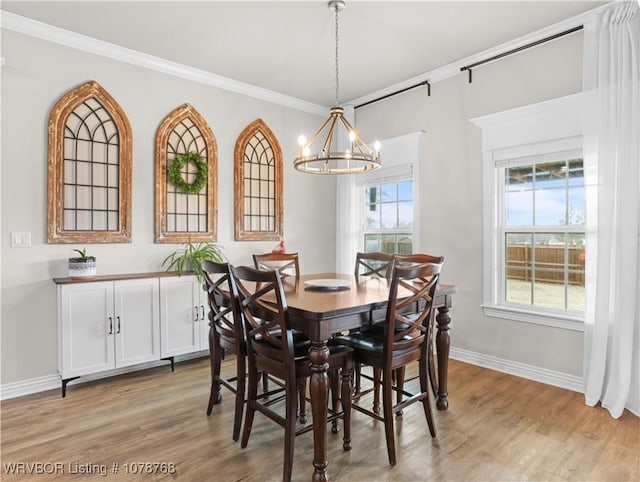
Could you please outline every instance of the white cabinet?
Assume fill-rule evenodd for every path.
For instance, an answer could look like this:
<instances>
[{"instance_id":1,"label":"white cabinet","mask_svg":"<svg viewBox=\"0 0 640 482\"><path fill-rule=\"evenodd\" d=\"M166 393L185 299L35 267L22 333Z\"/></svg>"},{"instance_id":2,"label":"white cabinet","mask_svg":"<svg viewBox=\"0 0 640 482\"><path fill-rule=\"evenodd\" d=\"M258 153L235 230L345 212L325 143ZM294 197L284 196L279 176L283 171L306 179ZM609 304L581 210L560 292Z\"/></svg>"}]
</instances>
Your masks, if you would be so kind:
<instances>
[{"instance_id":1,"label":"white cabinet","mask_svg":"<svg viewBox=\"0 0 640 482\"><path fill-rule=\"evenodd\" d=\"M80 376L160 359L159 284L158 277L136 279L58 284L59 363L59 367L63 382L63 397L67 381Z\"/></svg>"},{"instance_id":2,"label":"white cabinet","mask_svg":"<svg viewBox=\"0 0 640 482\"><path fill-rule=\"evenodd\" d=\"M160 278L161 320L161 358L167 358L175 356L204 350L208 350L208 308L207 297L205 292L195 276Z\"/></svg>"}]
</instances>

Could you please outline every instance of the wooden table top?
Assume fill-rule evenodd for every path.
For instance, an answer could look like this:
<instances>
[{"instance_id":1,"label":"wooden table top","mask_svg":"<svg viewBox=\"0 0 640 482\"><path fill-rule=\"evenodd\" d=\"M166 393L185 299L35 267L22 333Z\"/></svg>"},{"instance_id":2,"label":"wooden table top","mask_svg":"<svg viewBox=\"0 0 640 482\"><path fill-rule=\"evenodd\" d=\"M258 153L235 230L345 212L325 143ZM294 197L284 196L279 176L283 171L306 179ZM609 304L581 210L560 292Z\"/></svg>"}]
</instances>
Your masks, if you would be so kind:
<instances>
[{"instance_id":1,"label":"wooden table top","mask_svg":"<svg viewBox=\"0 0 640 482\"><path fill-rule=\"evenodd\" d=\"M335 273L318 273L299 276L297 283L295 277L287 277L283 279L283 287L285 291L289 314L292 326L305 332L312 339L314 335L325 337L327 333L360 326L367 323L370 311L385 310L389 293L389 282L383 278L362 277L351 274ZM314 289L305 286L305 281L316 279L342 279L352 281L348 289L330 290ZM435 306L443 306L450 303L450 296L457 291L457 286L444 284L439 286L437 293ZM313 321L317 321L319 326L310 328L308 324Z\"/></svg>"}]
</instances>

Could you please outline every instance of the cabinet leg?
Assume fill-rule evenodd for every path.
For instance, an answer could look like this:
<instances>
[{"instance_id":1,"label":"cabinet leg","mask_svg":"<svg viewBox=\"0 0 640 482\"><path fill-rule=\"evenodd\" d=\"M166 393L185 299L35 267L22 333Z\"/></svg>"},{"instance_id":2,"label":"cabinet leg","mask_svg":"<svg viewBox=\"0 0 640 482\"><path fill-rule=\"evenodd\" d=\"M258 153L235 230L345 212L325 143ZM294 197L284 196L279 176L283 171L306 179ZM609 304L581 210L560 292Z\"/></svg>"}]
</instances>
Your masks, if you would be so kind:
<instances>
[{"instance_id":1,"label":"cabinet leg","mask_svg":"<svg viewBox=\"0 0 640 482\"><path fill-rule=\"evenodd\" d=\"M166 358L162 358L162 360L166 360L170 361L171 365L171 371L174 372L175 366L174 361L174 357L168 357Z\"/></svg>"},{"instance_id":2,"label":"cabinet leg","mask_svg":"<svg viewBox=\"0 0 640 482\"><path fill-rule=\"evenodd\" d=\"M62 387L61 385L62 391L62 398L65 398L66 396L66 392L67 384L71 381L75 380L76 379L80 377L78 376L74 377L68 378L65 379L62 379Z\"/></svg>"}]
</instances>

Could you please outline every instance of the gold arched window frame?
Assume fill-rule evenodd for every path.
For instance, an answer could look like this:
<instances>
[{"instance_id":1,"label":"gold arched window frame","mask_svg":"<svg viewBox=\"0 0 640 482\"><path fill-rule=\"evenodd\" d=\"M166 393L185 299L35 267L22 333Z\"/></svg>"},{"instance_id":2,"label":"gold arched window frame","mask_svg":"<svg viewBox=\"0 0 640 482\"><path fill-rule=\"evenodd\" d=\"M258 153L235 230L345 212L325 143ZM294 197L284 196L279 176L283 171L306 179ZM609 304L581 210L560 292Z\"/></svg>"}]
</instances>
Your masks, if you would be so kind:
<instances>
[{"instance_id":1,"label":"gold arched window frame","mask_svg":"<svg viewBox=\"0 0 640 482\"><path fill-rule=\"evenodd\" d=\"M156 213L155 228L156 232L155 243L183 243L189 241L217 241L217 185L218 155L216 139L211 129L202 115L191 104L183 104L172 111L165 117L158 128L156 135L155 205ZM208 165L208 175L206 185L201 192L206 192L206 221L204 230L186 230L174 231L168 229L168 216L173 215L168 212L167 200L171 193L171 187L167 179L167 172L168 162L172 161L170 150L175 150L170 147L170 137L176 133L177 127L186 121L196 127L203 144L198 149L199 153L204 157ZM193 194L188 196L202 196L202 194ZM190 151L191 147L182 150Z\"/></svg>"},{"instance_id":2,"label":"gold arched window frame","mask_svg":"<svg viewBox=\"0 0 640 482\"><path fill-rule=\"evenodd\" d=\"M283 232L283 157L281 147L272 131L262 119L256 119L243 130L236 142L234 153L234 188L235 240L280 240ZM247 149L251 141L259 138L263 139L268 144L273 156L273 179L274 187L273 198L268 202L273 203L269 208L273 213L273 229L267 230L254 230L246 227L245 218L248 214L246 205L251 203L251 195L245 188L250 180L252 174L245 170ZM263 181L269 180L259 178Z\"/></svg>"},{"instance_id":3,"label":"gold arched window frame","mask_svg":"<svg viewBox=\"0 0 640 482\"><path fill-rule=\"evenodd\" d=\"M114 243L131 242L131 201L132 137L130 124L124 111L109 93L95 81L89 81L68 92L57 101L50 112L48 128L48 182L47 186L48 198L48 243ZM83 103L94 98L106 111L114 122L118 139L117 187L118 191L117 204L118 228L111 230L77 230L65 229L64 220L65 198L64 194L65 166L65 129L70 115ZM68 157L67 161L76 162L76 159Z\"/></svg>"}]
</instances>

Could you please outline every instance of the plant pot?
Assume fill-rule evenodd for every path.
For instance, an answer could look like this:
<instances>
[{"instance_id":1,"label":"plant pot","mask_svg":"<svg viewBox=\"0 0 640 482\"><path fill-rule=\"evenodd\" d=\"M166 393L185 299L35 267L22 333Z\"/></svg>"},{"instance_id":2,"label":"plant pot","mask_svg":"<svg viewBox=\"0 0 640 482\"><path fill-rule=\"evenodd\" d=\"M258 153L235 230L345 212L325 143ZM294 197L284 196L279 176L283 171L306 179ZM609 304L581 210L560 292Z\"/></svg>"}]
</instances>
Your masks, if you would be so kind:
<instances>
[{"instance_id":1,"label":"plant pot","mask_svg":"<svg viewBox=\"0 0 640 482\"><path fill-rule=\"evenodd\" d=\"M96 276L96 257L87 257L85 258L69 258L68 269L70 278L75 280L90 279Z\"/></svg>"}]
</instances>

